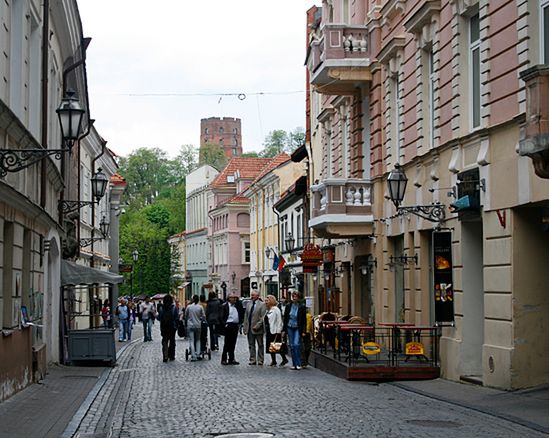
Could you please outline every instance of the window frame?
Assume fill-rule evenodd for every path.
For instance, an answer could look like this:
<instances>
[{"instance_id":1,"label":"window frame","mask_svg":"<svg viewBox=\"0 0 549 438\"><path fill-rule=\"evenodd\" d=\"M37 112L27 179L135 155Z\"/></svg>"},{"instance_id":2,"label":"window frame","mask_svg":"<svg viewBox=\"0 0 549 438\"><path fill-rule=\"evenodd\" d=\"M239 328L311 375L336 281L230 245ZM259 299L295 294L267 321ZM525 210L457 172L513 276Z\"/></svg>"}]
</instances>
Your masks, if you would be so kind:
<instances>
[{"instance_id":1,"label":"window frame","mask_svg":"<svg viewBox=\"0 0 549 438\"><path fill-rule=\"evenodd\" d=\"M481 128L482 122L482 117L481 110L482 106L481 99L481 74L480 69L481 65L480 52L481 54L480 21L480 15L478 12L468 17L467 23L468 53L469 93L469 125L472 131ZM477 40L472 41L472 20L476 17L478 17L479 29L479 35ZM478 75L474 76L474 62L475 52L478 52ZM475 103L475 84L474 82L475 76L478 80L478 107ZM478 111L478 124L475 124L475 107Z\"/></svg>"}]
</instances>

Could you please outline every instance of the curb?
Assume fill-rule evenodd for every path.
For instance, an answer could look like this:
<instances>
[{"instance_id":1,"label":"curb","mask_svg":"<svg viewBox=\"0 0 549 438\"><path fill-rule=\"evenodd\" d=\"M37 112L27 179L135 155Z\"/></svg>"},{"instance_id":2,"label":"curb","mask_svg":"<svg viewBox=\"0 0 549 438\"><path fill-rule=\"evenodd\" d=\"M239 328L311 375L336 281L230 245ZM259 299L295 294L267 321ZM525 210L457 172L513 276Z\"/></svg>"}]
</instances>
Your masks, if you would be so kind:
<instances>
[{"instance_id":1,"label":"curb","mask_svg":"<svg viewBox=\"0 0 549 438\"><path fill-rule=\"evenodd\" d=\"M84 418L88 412L91 406L104 386L115 367L109 367L103 371L97 382L90 391L78 410L73 416L66 428L60 436L60 438L70 438L74 437ZM117 353L117 363L127 349L135 343L139 342L139 338L134 340L120 348Z\"/></svg>"},{"instance_id":2,"label":"curb","mask_svg":"<svg viewBox=\"0 0 549 438\"><path fill-rule=\"evenodd\" d=\"M483 408L476 405L460 401L453 400L424 391L417 389L408 387L402 384L394 382L388 383L388 384L403 390L426 397L462 407L468 409L488 415L511 422L542 433L549 434L549 428L540 425L521 418L495 411L488 408Z\"/></svg>"}]
</instances>

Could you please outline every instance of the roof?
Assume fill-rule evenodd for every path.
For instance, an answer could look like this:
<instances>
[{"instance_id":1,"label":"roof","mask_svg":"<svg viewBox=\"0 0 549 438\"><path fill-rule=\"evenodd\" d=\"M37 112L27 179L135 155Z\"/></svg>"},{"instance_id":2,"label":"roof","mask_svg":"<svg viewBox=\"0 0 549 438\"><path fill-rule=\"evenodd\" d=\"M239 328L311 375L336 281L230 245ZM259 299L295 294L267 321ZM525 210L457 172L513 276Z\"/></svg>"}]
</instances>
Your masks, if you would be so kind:
<instances>
[{"instance_id":1,"label":"roof","mask_svg":"<svg viewBox=\"0 0 549 438\"><path fill-rule=\"evenodd\" d=\"M127 184L125 179L120 174L116 173L111 176L110 181L113 185L126 186Z\"/></svg>"},{"instance_id":2,"label":"roof","mask_svg":"<svg viewBox=\"0 0 549 438\"><path fill-rule=\"evenodd\" d=\"M270 159L271 161L264 167L256 178L255 177L254 183L259 180L264 176L281 165L289 161L290 161L290 156L285 153L281 153Z\"/></svg>"},{"instance_id":3,"label":"roof","mask_svg":"<svg viewBox=\"0 0 549 438\"><path fill-rule=\"evenodd\" d=\"M249 204L250 202L249 198L246 197L241 194L243 193L239 193L234 196L222 202L215 206L215 208L209 211L211 212L215 211L229 204L243 204L241 205Z\"/></svg>"},{"instance_id":4,"label":"roof","mask_svg":"<svg viewBox=\"0 0 549 438\"><path fill-rule=\"evenodd\" d=\"M227 183L227 176L232 175L238 170L242 179L255 179L263 169L272 159L270 158L244 157L233 157L219 175L212 181L211 186L213 188L232 187L234 183Z\"/></svg>"}]
</instances>

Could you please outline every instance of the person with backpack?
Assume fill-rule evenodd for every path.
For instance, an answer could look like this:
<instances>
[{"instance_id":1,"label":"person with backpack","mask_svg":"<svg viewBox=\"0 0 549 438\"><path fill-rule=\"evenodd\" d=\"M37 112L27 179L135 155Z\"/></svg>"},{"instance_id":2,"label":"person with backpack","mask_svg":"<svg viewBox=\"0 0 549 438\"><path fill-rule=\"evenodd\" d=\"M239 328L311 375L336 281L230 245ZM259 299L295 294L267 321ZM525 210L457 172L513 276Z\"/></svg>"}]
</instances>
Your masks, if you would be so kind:
<instances>
[{"instance_id":1,"label":"person with backpack","mask_svg":"<svg viewBox=\"0 0 549 438\"><path fill-rule=\"evenodd\" d=\"M177 328L178 312L171 295L166 294L163 300L163 304L159 314L161 337L162 335L162 346L163 362L171 361L175 360L175 335Z\"/></svg>"},{"instance_id":2,"label":"person with backpack","mask_svg":"<svg viewBox=\"0 0 549 438\"><path fill-rule=\"evenodd\" d=\"M205 320L205 312L203 306L199 304L199 298L197 294L192 297L192 304L186 307L185 316L187 331L187 335L189 339L189 348L191 356L191 361L195 361L199 359L201 351L201 333L202 321Z\"/></svg>"}]
</instances>

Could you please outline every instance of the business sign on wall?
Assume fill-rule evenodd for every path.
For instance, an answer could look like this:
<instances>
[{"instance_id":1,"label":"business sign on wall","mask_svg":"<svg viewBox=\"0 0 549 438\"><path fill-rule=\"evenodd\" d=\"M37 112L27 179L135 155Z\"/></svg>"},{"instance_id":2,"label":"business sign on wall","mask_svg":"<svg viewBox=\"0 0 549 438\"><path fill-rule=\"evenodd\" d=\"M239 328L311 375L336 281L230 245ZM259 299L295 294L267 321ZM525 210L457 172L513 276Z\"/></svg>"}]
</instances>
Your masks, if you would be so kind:
<instances>
[{"instance_id":1,"label":"business sign on wall","mask_svg":"<svg viewBox=\"0 0 549 438\"><path fill-rule=\"evenodd\" d=\"M452 236L450 231L433 232L433 247L434 285L435 319L435 325L448 325L448 323L454 323L454 296L453 281L452 258Z\"/></svg>"}]
</instances>

